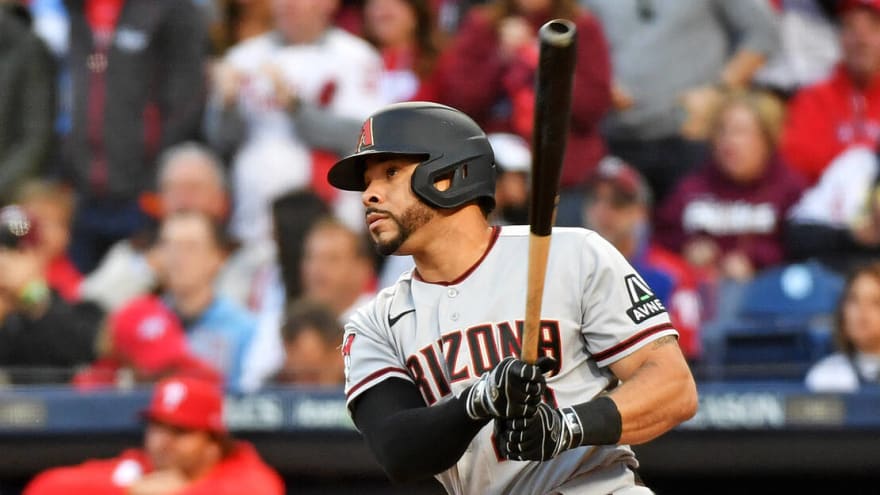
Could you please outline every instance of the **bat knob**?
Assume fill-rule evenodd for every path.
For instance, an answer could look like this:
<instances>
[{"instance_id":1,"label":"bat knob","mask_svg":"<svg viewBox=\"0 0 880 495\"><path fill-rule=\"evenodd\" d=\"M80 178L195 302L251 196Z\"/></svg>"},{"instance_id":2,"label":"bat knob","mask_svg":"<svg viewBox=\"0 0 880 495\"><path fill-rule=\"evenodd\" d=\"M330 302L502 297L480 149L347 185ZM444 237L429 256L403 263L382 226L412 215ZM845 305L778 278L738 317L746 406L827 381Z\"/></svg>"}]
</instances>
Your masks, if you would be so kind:
<instances>
[{"instance_id":1,"label":"bat knob","mask_svg":"<svg viewBox=\"0 0 880 495\"><path fill-rule=\"evenodd\" d=\"M539 38L542 42L559 47L565 47L569 45L573 42L576 32L576 27L574 23L567 19L554 19L544 24L539 30Z\"/></svg>"}]
</instances>

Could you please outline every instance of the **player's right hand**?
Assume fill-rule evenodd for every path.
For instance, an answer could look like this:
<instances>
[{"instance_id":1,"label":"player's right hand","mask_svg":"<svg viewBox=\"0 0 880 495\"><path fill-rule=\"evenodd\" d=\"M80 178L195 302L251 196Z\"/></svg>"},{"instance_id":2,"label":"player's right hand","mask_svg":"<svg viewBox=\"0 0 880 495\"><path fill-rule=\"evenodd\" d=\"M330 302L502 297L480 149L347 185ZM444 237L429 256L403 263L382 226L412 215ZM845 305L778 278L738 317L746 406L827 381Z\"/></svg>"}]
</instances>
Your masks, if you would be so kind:
<instances>
[{"instance_id":1,"label":"player's right hand","mask_svg":"<svg viewBox=\"0 0 880 495\"><path fill-rule=\"evenodd\" d=\"M546 387L545 379L543 373L552 369L554 362L551 358L541 358L533 365L512 357L507 357L500 362L490 371L485 373L466 391L466 412L474 420L498 418L522 418L534 415Z\"/></svg>"},{"instance_id":2,"label":"player's right hand","mask_svg":"<svg viewBox=\"0 0 880 495\"><path fill-rule=\"evenodd\" d=\"M545 403L540 403L536 414L530 418L518 418L496 421L495 426L495 440L498 450L502 456L508 459L522 461L544 461L554 458L562 452L580 445L582 429L576 414L570 407L565 411L553 408ZM565 419L566 411L574 417L569 421Z\"/></svg>"}]
</instances>

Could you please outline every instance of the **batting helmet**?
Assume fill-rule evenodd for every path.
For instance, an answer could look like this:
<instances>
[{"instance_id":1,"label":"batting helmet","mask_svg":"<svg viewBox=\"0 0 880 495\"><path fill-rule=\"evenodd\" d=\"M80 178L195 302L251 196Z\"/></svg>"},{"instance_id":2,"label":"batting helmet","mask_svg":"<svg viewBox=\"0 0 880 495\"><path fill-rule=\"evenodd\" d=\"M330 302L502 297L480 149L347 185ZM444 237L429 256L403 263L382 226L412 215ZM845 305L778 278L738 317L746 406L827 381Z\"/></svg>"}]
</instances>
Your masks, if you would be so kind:
<instances>
[{"instance_id":1,"label":"batting helmet","mask_svg":"<svg viewBox=\"0 0 880 495\"><path fill-rule=\"evenodd\" d=\"M411 177L411 188L416 195L429 205L440 208L454 208L476 199L486 199L490 210L494 207L494 198L496 171L493 152L486 135L474 121L459 110L439 104L426 102L408 102L389 105L373 114L364 123L355 153L337 162L328 173L328 181L335 187L345 190L363 191L366 187L364 180L365 162L370 156L414 156L421 160ZM435 182L446 177L452 177L450 188L440 191L434 186Z\"/></svg>"}]
</instances>

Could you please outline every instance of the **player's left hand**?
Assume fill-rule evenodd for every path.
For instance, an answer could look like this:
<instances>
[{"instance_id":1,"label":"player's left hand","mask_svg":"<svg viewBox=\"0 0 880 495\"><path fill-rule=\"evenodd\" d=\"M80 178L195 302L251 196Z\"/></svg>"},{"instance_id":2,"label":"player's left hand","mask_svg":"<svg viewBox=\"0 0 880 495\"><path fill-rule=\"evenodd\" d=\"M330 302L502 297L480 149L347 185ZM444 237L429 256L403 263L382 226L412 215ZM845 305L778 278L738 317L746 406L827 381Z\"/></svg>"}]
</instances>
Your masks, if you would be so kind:
<instances>
[{"instance_id":1,"label":"player's left hand","mask_svg":"<svg viewBox=\"0 0 880 495\"><path fill-rule=\"evenodd\" d=\"M501 455L511 460L532 461L545 461L555 457L564 451L580 445L581 435L580 424L572 408L556 409L544 403L540 403L534 416L527 418L520 418L495 421L495 440L499 451ZM567 418L565 414L570 414L574 417Z\"/></svg>"},{"instance_id":2,"label":"player's left hand","mask_svg":"<svg viewBox=\"0 0 880 495\"><path fill-rule=\"evenodd\" d=\"M490 371L483 374L465 393L467 415L476 420L498 418L528 417L533 415L546 387L544 374L553 368L555 361L550 358L544 357L534 364L529 364L513 357L507 357L500 362Z\"/></svg>"}]
</instances>

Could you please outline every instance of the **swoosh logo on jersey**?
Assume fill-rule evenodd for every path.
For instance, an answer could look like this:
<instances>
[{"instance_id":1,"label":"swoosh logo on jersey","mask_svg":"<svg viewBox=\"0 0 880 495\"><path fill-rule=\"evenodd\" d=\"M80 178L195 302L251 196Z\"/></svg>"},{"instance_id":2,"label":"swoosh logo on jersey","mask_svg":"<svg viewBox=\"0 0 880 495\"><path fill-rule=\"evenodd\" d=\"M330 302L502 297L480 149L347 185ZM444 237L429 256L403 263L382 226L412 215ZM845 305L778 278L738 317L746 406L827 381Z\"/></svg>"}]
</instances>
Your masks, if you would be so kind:
<instances>
[{"instance_id":1,"label":"swoosh logo on jersey","mask_svg":"<svg viewBox=\"0 0 880 495\"><path fill-rule=\"evenodd\" d=\"M408 310L403 312L394 317L389 317L389 326L393 326L399 321L401 317L410 313L414 313L415 309L410 309Z\"/></svg>"}]
</instances>

